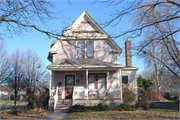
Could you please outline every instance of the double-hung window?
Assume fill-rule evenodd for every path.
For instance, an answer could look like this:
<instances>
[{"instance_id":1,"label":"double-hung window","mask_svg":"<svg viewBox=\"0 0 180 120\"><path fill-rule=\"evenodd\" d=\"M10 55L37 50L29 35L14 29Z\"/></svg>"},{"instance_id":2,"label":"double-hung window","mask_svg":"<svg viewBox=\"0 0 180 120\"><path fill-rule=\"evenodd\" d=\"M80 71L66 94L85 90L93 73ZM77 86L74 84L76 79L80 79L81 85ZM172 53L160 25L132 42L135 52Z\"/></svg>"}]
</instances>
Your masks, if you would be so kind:
<instances>
[{"instance_id":1,"label":"double-hung window","mask_svg":"<svg viewBox=\"0 0 180 120\"><path fill-rule=\"evenodd\" d=\"M124 84L128 84L128 76L122 76L122 83Z\"/></svg>"},{"instance_id":2,"label":"double-hung window","mask_svg":"<svg viewBox=\"0 0 180 120\"><path fill-rule=\"evenodd\" d=\"M92 41L88 42L86 42L87 48L87 57L90 58L94 57L94 46Z\"/></svg>"},{"instance_id":3,"label":"double-hung window","mask_svg":"<svg viewBox=\"0 0 180 120\"><path fill-rule=\"evenodd\" d=\"M89 89L92 90L97 90L98 89L100 91L104 91L106 88L106 74L89 74L88 77L88 81Z\"/></svg>"},{"instance_id":4,"label":"double-hung window","mask_svg":"<svg viewBox=\"0 0 180 120\"><path fill-rule=\"evenodd\" d=\"M78 42L78 58L84 58L85 56L85 42Z\"/></svg>"}]
</instances>

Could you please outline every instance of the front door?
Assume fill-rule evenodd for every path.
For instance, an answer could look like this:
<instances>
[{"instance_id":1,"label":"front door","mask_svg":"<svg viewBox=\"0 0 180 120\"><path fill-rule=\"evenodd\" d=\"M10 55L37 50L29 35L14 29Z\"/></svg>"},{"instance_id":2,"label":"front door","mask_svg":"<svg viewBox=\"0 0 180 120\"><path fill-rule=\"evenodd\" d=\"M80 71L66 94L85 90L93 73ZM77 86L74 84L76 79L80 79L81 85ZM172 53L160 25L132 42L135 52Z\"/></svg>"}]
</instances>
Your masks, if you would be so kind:
<instances>
[{"instance_id":1,"label":"front door","mask_svg":"<svg viewBox=\"0 0 180 120\"><path fill-rule=\"evenodd\" d=\"M74 84L75 80L75 76L73 75L65 75L65 98L68 99L72 99L73 89Z\"/></svg>"}]
</instances>

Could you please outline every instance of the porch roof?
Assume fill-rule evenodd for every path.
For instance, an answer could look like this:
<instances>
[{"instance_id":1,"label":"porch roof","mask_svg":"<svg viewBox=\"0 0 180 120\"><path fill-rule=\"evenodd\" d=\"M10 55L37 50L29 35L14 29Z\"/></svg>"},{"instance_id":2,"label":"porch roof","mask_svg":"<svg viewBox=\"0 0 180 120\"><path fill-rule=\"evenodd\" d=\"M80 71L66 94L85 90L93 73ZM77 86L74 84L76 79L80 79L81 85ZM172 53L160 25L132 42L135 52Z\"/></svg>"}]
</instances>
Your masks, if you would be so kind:
<instances>
[{"instance_id":1,"label":"porch roof","mask_svg":"<svg viewBox=\"0 0 180 120\"><path fill-rule=\"evenodd\" d=\"M111 63L102 61L92 58L84 58L82 59L78 59L72 60L66 59L59 61L47 66L46 68L50 70L81 70L85 69L83 70L88 69L110 69L115 70L120 69L125 67L125 66L118 64Z\"/></svg>"}]
</instances>

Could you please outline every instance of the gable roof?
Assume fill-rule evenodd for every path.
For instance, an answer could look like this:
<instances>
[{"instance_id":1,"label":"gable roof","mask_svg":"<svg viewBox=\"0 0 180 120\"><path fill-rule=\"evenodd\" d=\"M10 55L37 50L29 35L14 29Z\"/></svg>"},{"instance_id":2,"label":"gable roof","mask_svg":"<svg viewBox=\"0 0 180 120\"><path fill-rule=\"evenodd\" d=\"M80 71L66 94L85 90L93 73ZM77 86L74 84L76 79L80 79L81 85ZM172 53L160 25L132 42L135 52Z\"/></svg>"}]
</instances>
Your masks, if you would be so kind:
<instances>
[{"instance_id":1,"label":"gable roof","mask_svg":"<svg viewBox=\"0 0 180 120\"><path fill-rule=\"evenodd\" d=\"M120 52L118 53L122 53L122 50L112 39L100 26L85 10L80 16L72 25L64 34L60 39L60 41L69 40L79 40L86 39L91 40L95 39L106 40L110 41L110 43L116 48L114 49ZM48 51L53 53L59 47L53 47ZM56 42L54 46L58 46L62 43L60 42Z\"/></svg>"},{"instance_id":2,"label":"gable roof","mask_svg":"<svg viewBox=\"0 0 180 120\"><path fill-rule=\"evenodd\" d=\"M92 58L82 58L84 59L79 59L71 60L65 59L60 61L47 66L46 68L50 70L62 70L67 69L65 70L69 69L73 70L74 69L88 69L86 68L90 69L92 68L95 69L101 69L102 71L102 68L114 69L118 69L126 67L125 66L118 64L111 63L102 61ZM61 64L63 63L65 62L65 64Z\"/></svg>"},{"instance_id":3,"label":"gable roof","mask_svg":"<svg viewBox=\"0 0 180 120\"><path fill-rule=\"evenodd\" d=\"M49 52L48 55L48 60L52 62L52 56ZM53 40L51 44L50 49L54 46L57 41Z\"/></svg>"},{"instance_id":4,"label":"gable roof","mask_svg":"<svg viewBox=\"0 0 180 120\"><path fill-rule=\"evenodd\" d=\"M6 92L10 92L10 89L1 85L0 86L0 90Z\"/></svg>"}]
</instances>

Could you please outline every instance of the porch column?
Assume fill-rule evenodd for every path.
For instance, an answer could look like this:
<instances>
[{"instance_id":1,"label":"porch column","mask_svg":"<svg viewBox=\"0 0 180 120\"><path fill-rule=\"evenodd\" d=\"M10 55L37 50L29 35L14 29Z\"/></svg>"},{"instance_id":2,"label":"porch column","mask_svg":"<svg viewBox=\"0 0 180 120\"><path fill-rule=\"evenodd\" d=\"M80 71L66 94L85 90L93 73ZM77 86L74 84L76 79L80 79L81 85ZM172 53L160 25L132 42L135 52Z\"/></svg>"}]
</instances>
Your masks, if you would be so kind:
<instances>
[{"instance_id":1,"label":"porch column","mask_svg":"<svg viewBox=\"0 0 180 120\"><path fill-rule=\"evenodd\" d=\"M122 89L120 87L120 82L121 78L120 73L120 68L118 71L118 89Z\"/></svg>"},{"instance_id":2,"label":"porch column","mask_svg":"<svg viewBox=\"0 0 180 120\"><path fill-rule=\"evenodd\" d=\"M50 80L49 93L49 97L51 97L51 84L52 80L51 69L49 72L50 76Z\"/></svg>"},{"instance_id":3,"label":"porch column","mask_svg":"<svg viewBox=\"0 0 180 120\"><path fill-rule=\"evenodd\" d=\"M54 71L52 71L52 78L53 82L52 80L52 85L53 89L55 89L54 84Z\"/></svg>"},{"instance_id":4,"label":"porch column","mask_svg":"<svg viewBox=\"0 0 180 120\"><path fill-rule=\"evenodd\" d=\"M86 88L88 88L88 69L86 69Z\"/></svg>"},{"instance_id":5,"label":"porch column","mask_svg":"<svg viewBox=\"0 0 180 120\"><path fill-rule=\"evenodd\" d=\"M122 98L122 80L121 73L121 69L119 69L119 74L120 80L120 84L121 96L121 100Z\"/></svg>"},{"instance_id":6,"label":"porch column","mask_svg":"<svg viewBox=\"0 0 180 120\"><path fill-rule=\"evenodd\" d=\"M106 80L107 84L106 82L106 87L108 90L108 83L109 75L109 71L107 71L107 82Z\"/></svg>"}]
</instances>

